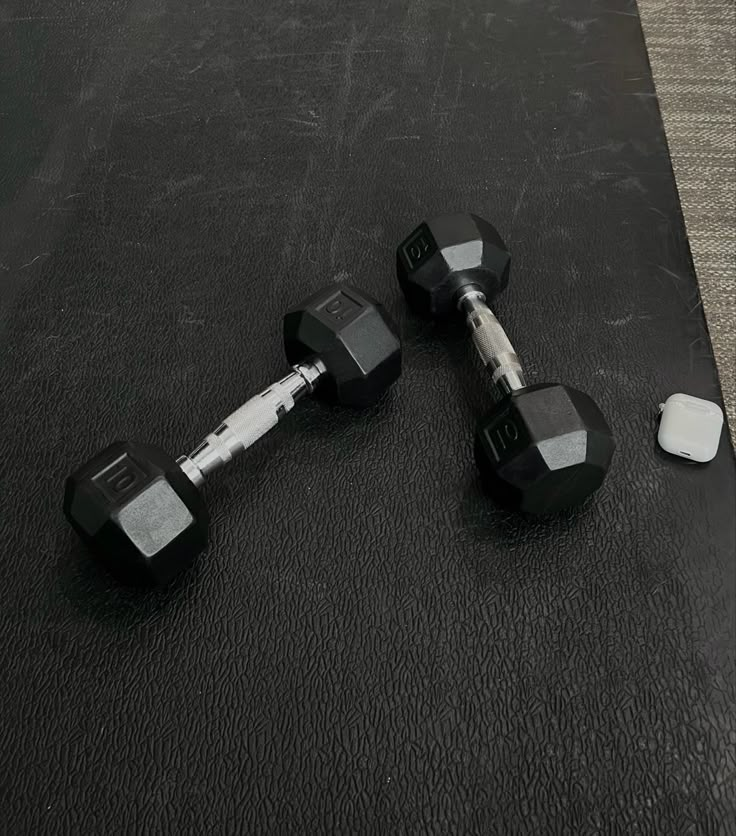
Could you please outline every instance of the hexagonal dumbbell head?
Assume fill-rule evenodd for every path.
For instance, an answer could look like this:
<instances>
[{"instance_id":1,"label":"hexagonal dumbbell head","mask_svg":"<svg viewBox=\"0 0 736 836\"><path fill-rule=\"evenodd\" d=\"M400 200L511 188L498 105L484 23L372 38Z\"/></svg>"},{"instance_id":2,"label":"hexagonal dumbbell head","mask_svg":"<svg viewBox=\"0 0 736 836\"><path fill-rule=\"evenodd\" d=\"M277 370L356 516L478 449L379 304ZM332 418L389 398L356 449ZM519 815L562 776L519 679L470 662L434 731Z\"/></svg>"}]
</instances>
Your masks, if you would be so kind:
<instances>
[{"instance_id":1,"label":"hexagonal dumbbell head","mask_svg":"<svg viewBox=\"0 0 736 836\"><path fill-rule=\"evenodd\" d=\"M373 403L401 374L401 346L395 328L381 305L367 295L348 285L334 284L317 292L284 316L284 340L288 363L295 364L317 357L323 362L327 372L320 384L317 393L349 406L364 407Z\"/></svg>"},{"instance_id":2,"label":"hexagonal dumbbell head","mask_svg":"<svg viewBox=\"0 0 736 836\"><path fill-rule=\"evenodd\" d=\"M65 484L64 513L81 538L110 571L125 582L143 584L165 584L186 567L207 544L208 514L200 493L169 455L154 446L118 441L106 448L70 476Z\"/></svg>"},{"instance_id":3,"label":"hexagonal dumbbell head","mask_svg":"<svg viewBox=\"0 0 736 836\"><path fill-rule=\"evenodd\" d=\"M490 223L475 215L466 212L437 217L421 224L399 246L397 252L397 273L400 284L410 306L419 314L436 319L446 318L456 311L458 293L464 286L473 285L483 292L488 302L507 286L510 266L510 255L498 232Z\"/></svg>"},{"instance_id":4,"label":"hexagonal dumbbell head","mask_svg":"<svg viewBox=\"0 0 736 836\"><path fill-rule=\"evenodd\" d=\"M610 428L596 404L588 395L566 386L542 384L519 390L506 397L493 411L480 422L476 433L475 454L485 487L496 503L509 509L538 514L557 511L580 503L603 483L613 455L615 445Z\"/></svg>"}]
</instances>

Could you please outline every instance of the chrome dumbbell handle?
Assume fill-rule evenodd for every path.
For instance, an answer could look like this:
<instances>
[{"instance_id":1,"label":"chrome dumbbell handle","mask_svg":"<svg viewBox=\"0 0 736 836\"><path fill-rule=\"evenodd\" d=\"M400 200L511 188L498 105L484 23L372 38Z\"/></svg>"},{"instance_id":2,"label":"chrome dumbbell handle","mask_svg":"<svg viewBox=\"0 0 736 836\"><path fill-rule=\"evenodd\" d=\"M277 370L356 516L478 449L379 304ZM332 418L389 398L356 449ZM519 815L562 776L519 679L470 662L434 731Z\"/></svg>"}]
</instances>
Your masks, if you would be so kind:
<instances>
[{"instance_id":1,"label":"chrome dumbbell handle","mask_svg":"<svg viewBox=\"0 0 736 836\"><path fill-rule=\"evenodd\" d=\"M302 363L294 366L289 374L246 402L228 417L214 432L209 434L190 455L180 457L177 462L183 471L196 486L200 486L210 474L227 464L236 456L246 450L270 430L292 410L296 402L305 395L311 394L326 371L325 366L318 358L310 363Z\"/></svg>"},{"instance_id":2,"label":"chrome dumbbell handle","mask_svg":"<svg viewBox=\"0 0 736 836\"><path fill-rule=\"evenodd\" d=\"M458 308L464 313L476 349L485 367L491 375L492 381L505 394L525 387L526 383L520 361L509 339L500 323L486 302L485 294L474 288L469 288L458 299Z\"/></svg>"}]
</instances>

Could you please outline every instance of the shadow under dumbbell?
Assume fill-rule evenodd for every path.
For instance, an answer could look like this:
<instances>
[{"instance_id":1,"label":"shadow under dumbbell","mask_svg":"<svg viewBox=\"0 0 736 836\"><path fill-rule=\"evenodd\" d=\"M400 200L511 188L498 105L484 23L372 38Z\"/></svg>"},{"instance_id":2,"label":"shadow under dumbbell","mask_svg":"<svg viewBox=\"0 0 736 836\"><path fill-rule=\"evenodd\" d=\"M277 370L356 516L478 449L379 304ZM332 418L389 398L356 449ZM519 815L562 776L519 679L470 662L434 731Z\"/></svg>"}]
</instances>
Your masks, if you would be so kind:
<instances>
[{"instance_id":1,"label":"shadow under dumbbell","mask_svg":"<svg viewBox=\"0 0 736 836\"><path fill-rule=\"evenodd\" d=\"M452 367L452 373L456 375L467 405L472 415L473 423L468 432L472 435L475 431L475 423L489 412L500 399L495 387L491 385L491 381L487 372L478 359L477 353L465 334L461 331L447 343L447 355Z\"/></svg>"},{"instance_id":2,"label":"shadow under dumbbell","mask_svg":"<svg viewBox=\"0 0 736 836\"><path fill-rule=\"evenodd\" d=\"M302 445L309 439L317 439L330 443L337 439L343 438L346 432L361 432L371 428L378 422L389 419L394 413L397 401L396 390L392 388L382 393L375 403L361 409L352 408L333 403L324 403L306 402L300 411L292 420L288 435L298 436Z\"/></svg>"},{"instance_id":3,"label":"shadow under dumbbell","mask_svg":"<svg viewBox=\"0 0 736 836\"><path fill-rule=\"evenodd\" d=\"M475 474L469 480L458 509L461 536L470 542L472 548L464 550L469 569L481 588L486 589L495 585L519 584L524 585L533 579L559 570L569 538L574 537L584 516L594 500L590 498L579 507L543 516L524 514L517 511L507 511L496 507L484 492L479 474Z\"/></svg>"},{"instance_id":4,"label":"shadow under dumbbell","mask_svg":"<svg viewBox=\"0 0 736 836\"><path fill-rule=\"evenodd\" d=\"M414 315L410 315L410 322L414 333L404 339L420 339L425 346L431 346L433 352L441 352L443 360L449 361L450 369L444 368L440 371L456 384L461 393L469 414L470 422L467 429L470 438L475 429L475 423L500 399L480 361L472 343L468 338L465 322L456 318L429 323Z\"/></svg>"},{"instance_id":5,"label":"shadow under dumbbell","mask_svg":"<svg viewBox=\"0 0 736 836\"><path fill-rule=\"evenodd\" d=\"M75 537L72 532L65 530L59 540L57 567L58 582L61 594L84 617L98 623L116 626L132 626L149 620L164 609L170 612L172 607L186 602L197 585L197 580L203 561L198 561L166 587L144 588L120 584Z\"/></svg>"}]
</instances>

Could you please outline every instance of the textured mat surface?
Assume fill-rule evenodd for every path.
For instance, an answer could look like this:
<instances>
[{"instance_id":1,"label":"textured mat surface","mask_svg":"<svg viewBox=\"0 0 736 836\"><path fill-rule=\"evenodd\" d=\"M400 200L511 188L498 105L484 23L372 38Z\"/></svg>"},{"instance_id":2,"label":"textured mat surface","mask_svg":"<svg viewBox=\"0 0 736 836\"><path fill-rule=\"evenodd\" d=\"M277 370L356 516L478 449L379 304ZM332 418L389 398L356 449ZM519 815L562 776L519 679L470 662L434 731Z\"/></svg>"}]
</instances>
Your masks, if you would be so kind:
<instances>
[{"instance_id":1,"label":"textured mat surface","mask_svg":"<svg viewBox=\"0 0 736 836\"><path fill-rule=\"evenodd\" d=\"M721 398L636 7L625 0L567 0L557 3L420 0L390 3L263 0L228 5L152 0L65 3L5 1L0 12L0 102L4 153L0 158L0 461L4 462L0 504L0 810L12 833L720 833L734 822L734 458L726 442L707 468L664 456L654 442L656 403L672 390ZM366 414L309 404L206 489L213 520L210 550L173 589L146 594L119 588L91 563L61 517L61 486L68 469L114 438L140 438L180 453L284 368L278 321L284 308L329 280L346 278L383 299L404 335L405 374L392 393ZM534 381L560 380L585 389L600 403L618 437L618 451L605 489L582 509L548 520L523 519L494 510L482 494L472 460L472 426L490 399L470 347L458 330L442 334L407 313L394 277L393 248L423 214L462 206L495 220L514 253L512 284L496 306Z\"/></svg>"},{"instance_id":2,"label":"textured mat surface","mask_svg":"<svg viewBox=\"0 0 736 836\"><path fill-rule=\"evenodd\" d=\"M695 3L684 0L639 0L643 24L694 259L731 425L736 426L736 6L731 0L705 0Z\"/></svg>"}]
</instances>

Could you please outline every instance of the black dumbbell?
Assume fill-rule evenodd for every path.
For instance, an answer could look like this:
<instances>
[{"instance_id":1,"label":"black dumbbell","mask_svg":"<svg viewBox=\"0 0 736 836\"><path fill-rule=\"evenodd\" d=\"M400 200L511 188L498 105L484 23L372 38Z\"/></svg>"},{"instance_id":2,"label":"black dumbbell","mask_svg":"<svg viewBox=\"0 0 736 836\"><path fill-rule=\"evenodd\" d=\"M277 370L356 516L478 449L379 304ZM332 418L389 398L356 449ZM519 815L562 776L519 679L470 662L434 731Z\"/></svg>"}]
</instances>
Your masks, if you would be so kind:
<instances>
[{"instance_id":1,"label":"black dumbbell","mask_svg":"<svg viewBox=\"0 0 736 836\"><path fill-rule=\"evenodd\" d=\"M504 289L509 279L510 255L497 230L488 222L472 214L460 213L436 218L420 225L397 248L397 270L399 282L410 305L419 313L435 319L445 319L459 312L464 315L480 358L503 397L477 425L474 455L487 491L500 506L531 513L553 512L579 503L603 484L615 447L612 433L600 409L587 394L562 384L526 385L519 358L487 302Z\"/></svg>"},{"instance_id":2,"label":"black dumbbell","mask_svg":"<svg viewBox=\"0 0 736 836\"><path fill-rule=\"evenodd\" d=\"M195 556L207 546L209 518L199 488L208 476L248 448L277 424L303 395L314 393L344 405L360 408L370 406L399 377L401 370L401 347L396 331L380 304L367 295L347 285L332 285L313 295L285 315L283 325L285 350L292 372L250 400L232 414L189 455L175 459L156 447L130 442L113 443L72 474L65 483L64 513L85 544L122 580L135 583L166 584L191 563Z\"/></svg>"}]
</instances>

